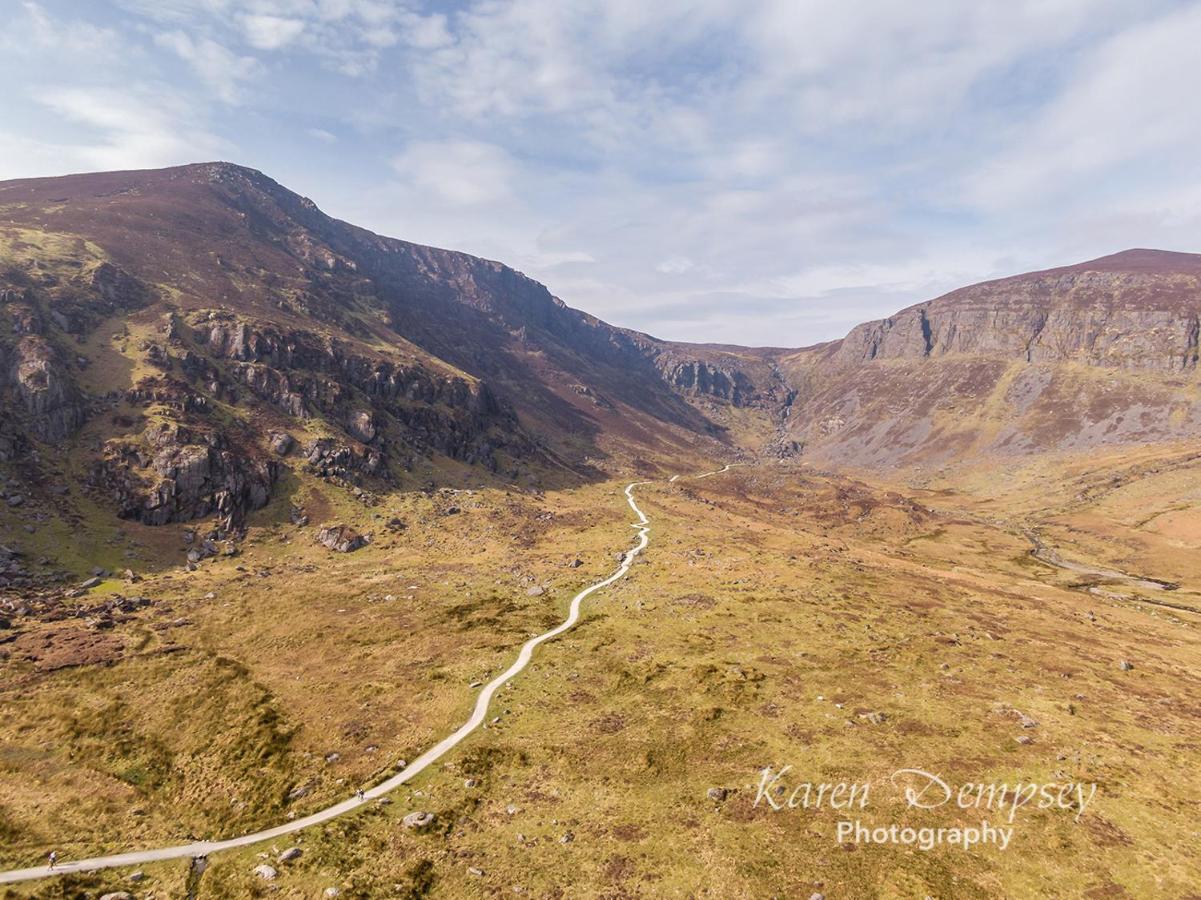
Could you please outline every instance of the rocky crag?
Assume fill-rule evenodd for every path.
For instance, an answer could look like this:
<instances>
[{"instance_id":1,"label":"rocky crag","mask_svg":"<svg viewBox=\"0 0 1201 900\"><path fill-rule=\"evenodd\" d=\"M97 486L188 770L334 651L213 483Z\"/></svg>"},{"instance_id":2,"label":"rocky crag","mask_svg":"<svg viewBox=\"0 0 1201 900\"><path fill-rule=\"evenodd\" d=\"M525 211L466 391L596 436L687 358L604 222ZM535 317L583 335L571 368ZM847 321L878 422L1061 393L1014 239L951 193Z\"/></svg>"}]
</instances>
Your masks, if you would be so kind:
<instances>
[{"instance_id":1,"label":"rocky crag","mask_svg":"<svg viewBox=\"0 0 1201 900\"><path fill-rule=\"evenodd\" d=\"M1188 439L1201 431L1197 384L1201 256L1135 250L1083 264L978 284L857 327L843 340L800 350L679 344L613 326L567 306L538 283L499 263L376 235L326 216L315 205L254 170L215 163L144 172L108 173L0 183L0 462L58 461L119 516L154 525L218 516L229 531L271 500L288 470L302 471L357 490L439 478L439 459L512 484L568 483L634 465L650 472L686 459L764 451L846 466L942 465L966 454L1078 449L1116 442Z\"/></svg>"}]
</instances>

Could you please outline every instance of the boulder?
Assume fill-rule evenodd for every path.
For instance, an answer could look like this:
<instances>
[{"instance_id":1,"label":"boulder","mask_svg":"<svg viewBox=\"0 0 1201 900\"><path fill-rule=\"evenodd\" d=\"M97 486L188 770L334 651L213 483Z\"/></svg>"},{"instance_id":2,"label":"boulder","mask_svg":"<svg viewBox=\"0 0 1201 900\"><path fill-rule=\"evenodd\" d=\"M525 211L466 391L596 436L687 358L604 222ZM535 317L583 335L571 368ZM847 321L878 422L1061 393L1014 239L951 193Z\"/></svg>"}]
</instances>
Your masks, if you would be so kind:
<instances>
[{"instance_id":1,"label":"boulder","mask_svg":"<svg viewBox=\"0 0 1201 900\"><path fill-rule=\"evenodd\" d=\"M264 880L270 881L275 879L278 875L278 871L272 866L266 864L262 864L255 867L253 871L255 875Z\"/></svg>"},{"instance_id":2,"label":"boulder","mask_svg":"<svg viewBox=\"0 0 1201 900\"><path fill-rule=\"evenodd\" d=\"M406 828L412 830L424 830L434 823L435 819L434 814L423 811L415 811L405 816L402 820L402 825Z\"/></svg>"},{"instance_id":3,"label":"boulder","mask_svg":"<svg viewBox=\"0 0 1201 900\"><path fill-rule=\"evenodd\" d=\"M316 538L318 542L333 551L343 553L352 552L365 546L369 543L369 539L347 525L334 524L330 525L323 525L319 530Z\"/></svg>"},{"instance_id":4,"label":"boulder","mask_svg":"<svg viewBox=\"0 0 1201 900\"><path fill-rule=\"evenodd\" d=\"M357 439L364 443L369 443L376 438L377 432L373 417L370 413L363 411L354 415L348 424L348 431Z\"/></svg>"}]
</instances>

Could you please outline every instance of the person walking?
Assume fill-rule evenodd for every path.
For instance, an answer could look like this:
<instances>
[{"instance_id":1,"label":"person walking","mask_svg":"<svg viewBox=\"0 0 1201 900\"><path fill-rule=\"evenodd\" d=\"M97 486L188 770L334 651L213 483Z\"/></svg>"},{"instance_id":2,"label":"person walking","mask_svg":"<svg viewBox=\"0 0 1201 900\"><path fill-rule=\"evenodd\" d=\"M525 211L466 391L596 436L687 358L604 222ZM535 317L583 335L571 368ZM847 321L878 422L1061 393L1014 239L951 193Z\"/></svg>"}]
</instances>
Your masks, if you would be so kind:
<instances>
[{"instance_id":1,"label":"person walking","mask_svg":"<svg viewBox=\"0 0 1201 900\"><path fill-rule=\"evenodd\" d=\"M48 868L53 869L57 861L58 857L57 851L53 850L48 853Z\"/></svg>"}]
</instances>

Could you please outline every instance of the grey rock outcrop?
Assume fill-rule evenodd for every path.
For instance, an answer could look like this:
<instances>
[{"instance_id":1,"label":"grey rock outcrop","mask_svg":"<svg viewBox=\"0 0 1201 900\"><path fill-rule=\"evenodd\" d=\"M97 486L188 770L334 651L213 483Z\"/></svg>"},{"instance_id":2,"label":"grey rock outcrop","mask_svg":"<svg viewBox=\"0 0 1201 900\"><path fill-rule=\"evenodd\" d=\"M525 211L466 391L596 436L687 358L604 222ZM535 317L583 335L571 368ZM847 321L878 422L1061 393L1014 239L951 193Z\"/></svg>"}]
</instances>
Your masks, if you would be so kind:
<instances>
[{"instance_id":1,"label":"grey rock outcrop","mask_svg":"<svg viewBox=\"0 0 1201 900\"><path fill-rule=\"evenodd\" d=\"M320 527L316 539L322 545L333 551L343 553L352 552L366 546L370 542L368 538L349 526L340 524L328 524Z\"/></svg>"}]
</instances>

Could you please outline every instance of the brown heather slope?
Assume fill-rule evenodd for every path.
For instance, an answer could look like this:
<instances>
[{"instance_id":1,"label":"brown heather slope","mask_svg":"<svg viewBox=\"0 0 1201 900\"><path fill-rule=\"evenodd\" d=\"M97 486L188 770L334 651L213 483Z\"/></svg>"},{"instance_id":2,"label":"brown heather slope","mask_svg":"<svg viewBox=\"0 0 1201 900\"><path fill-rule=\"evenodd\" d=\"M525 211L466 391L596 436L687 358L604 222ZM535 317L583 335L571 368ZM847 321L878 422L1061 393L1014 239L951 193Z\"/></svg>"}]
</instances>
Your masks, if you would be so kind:
<instances>
[{"instance_id":1,"label":"brown heather slope","mask_svg":"<svg viewBox=\"0 0 1201 900\"><path fill-rule=\"evenodd\" d=\"M78 175L0 183L0 459L42 462L30 476L36 484L66 469L123 517L158 525L218 513L234 526L274 495L285 470L305 467L345 482L378 488L446 481L455 462L474 467L457 476L533 484L568 484L598 477L598 467L655 469L656 461L730 453L721 414L727 408L779 405L766 362L703 348L688 352L568 308L541 285L498 263L379 236L336 220L259 172L216 162L162 170ZM753 389L744 369L768 386Z\"/></svg>"},{"instance_id":2,"label":"brown heather slope","mask_svg":"<svg viewBox=\"0 0 1201 900\"><path fill-rule=\"evenodd\" d=\"M0 458L21 462L33 487L59 477L82 483L99 508L152 525L219 514L235 529L303 469L339 484L382 490L470 480L560 487L631 470L653 473L743 451L762 452L846 468L927 472L992 458L1194 439L1201 430L1201 398L1197 377L1201 256L1143 250L971 286L856 328L843 340L794 351L673 343L612 326L567 306L540 284L499 263L383 237L328 217L311 202L255 171L220 162L165 169L0 182Z\"/></svg>"}]
</instances>

